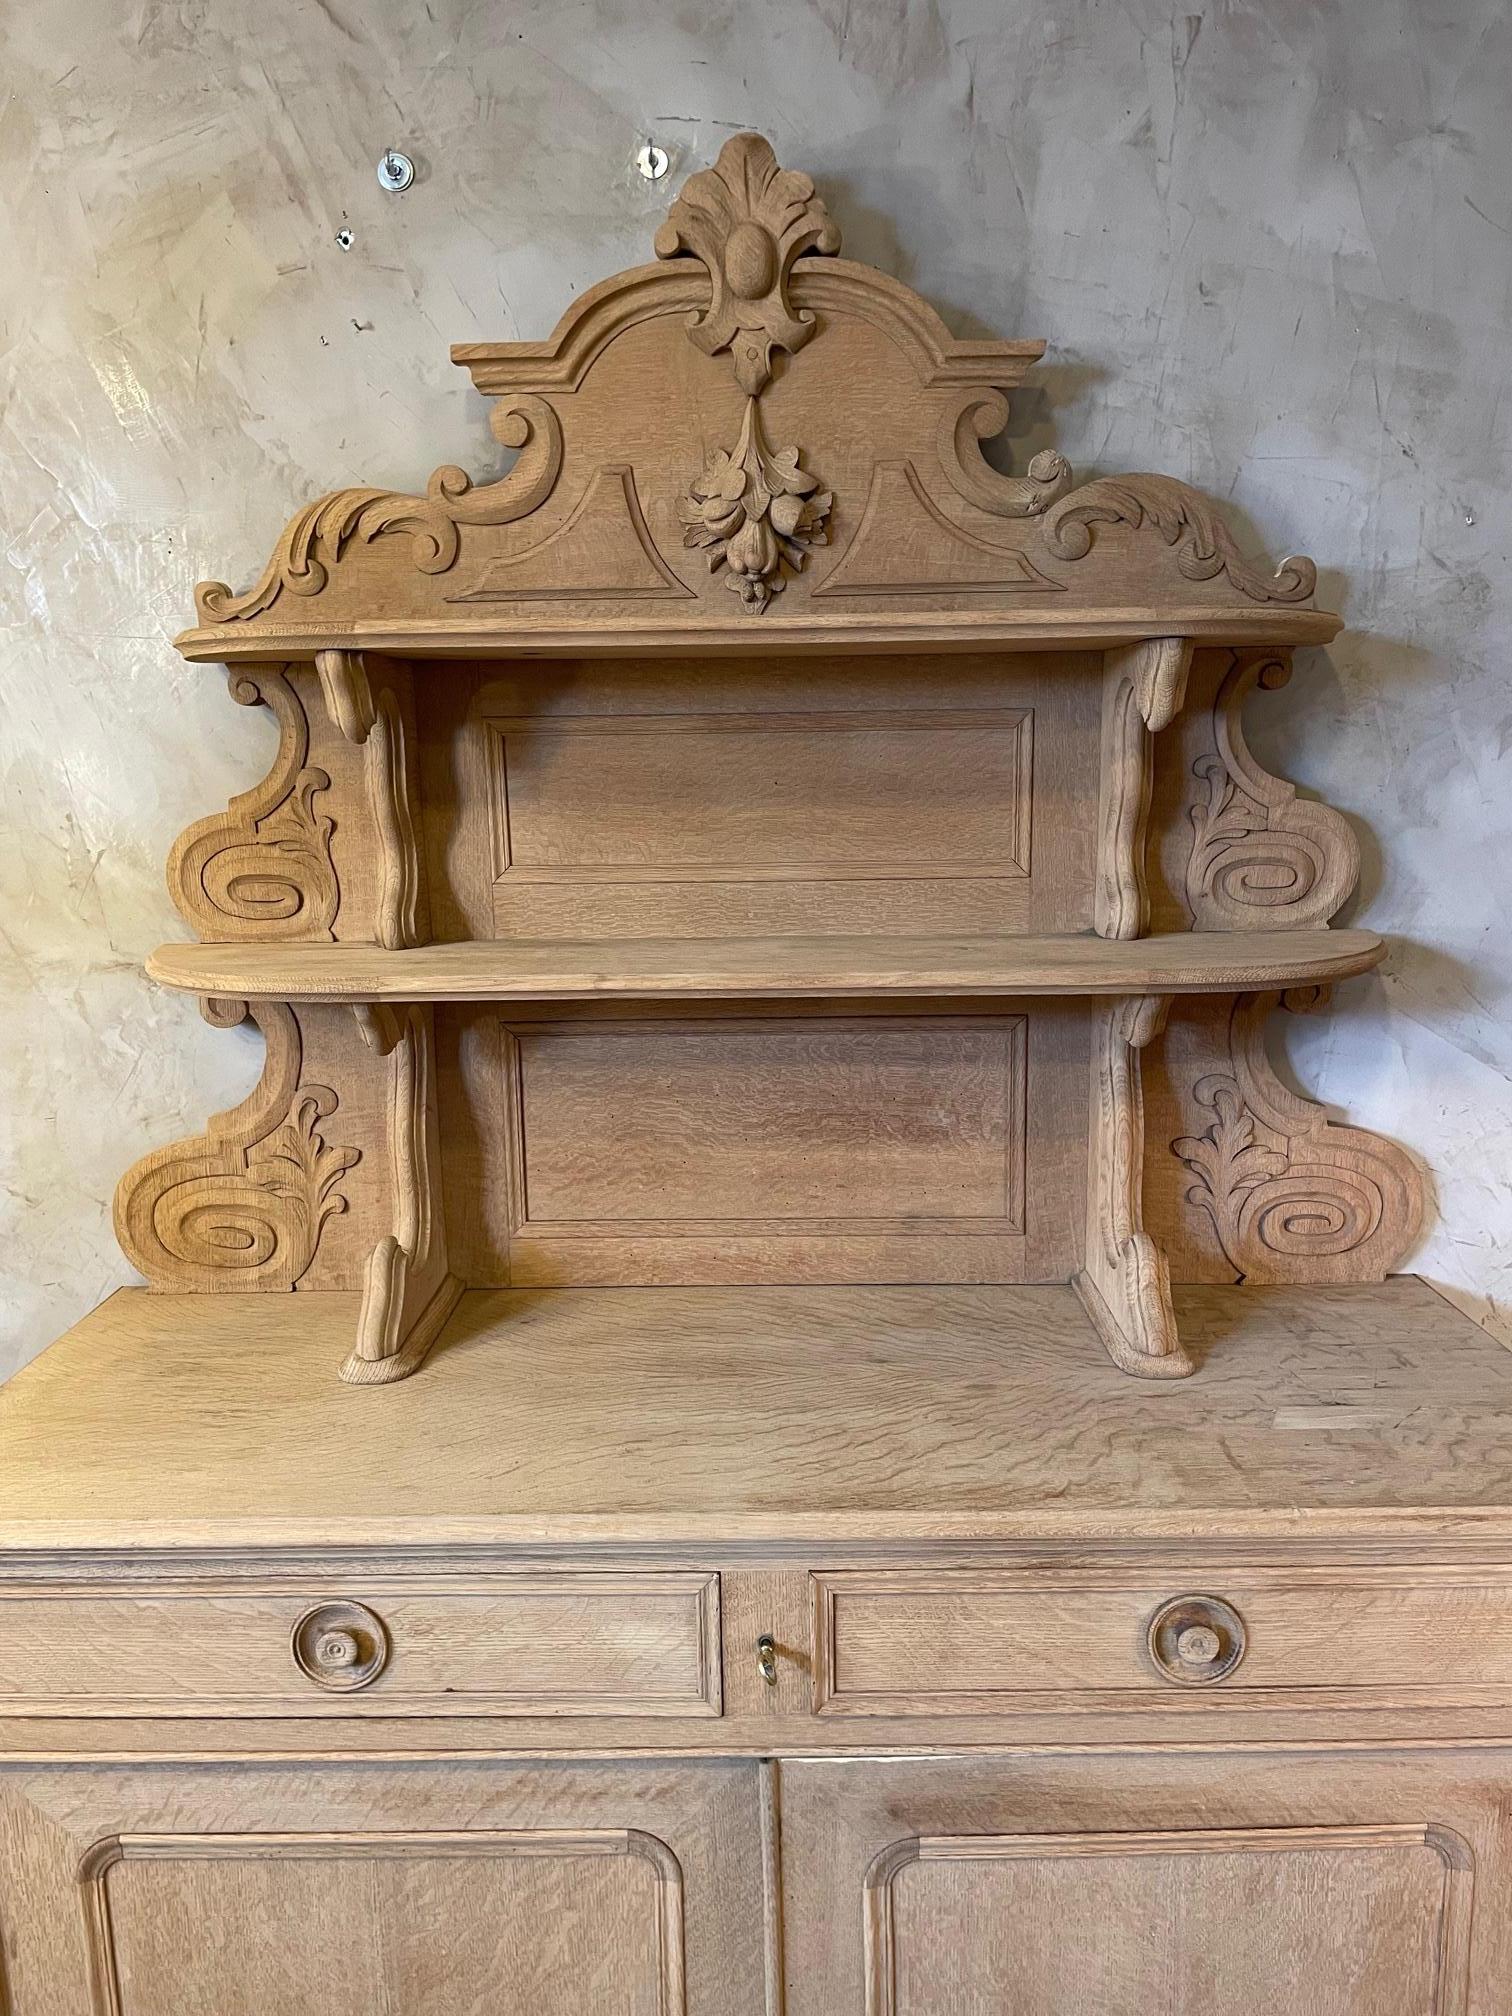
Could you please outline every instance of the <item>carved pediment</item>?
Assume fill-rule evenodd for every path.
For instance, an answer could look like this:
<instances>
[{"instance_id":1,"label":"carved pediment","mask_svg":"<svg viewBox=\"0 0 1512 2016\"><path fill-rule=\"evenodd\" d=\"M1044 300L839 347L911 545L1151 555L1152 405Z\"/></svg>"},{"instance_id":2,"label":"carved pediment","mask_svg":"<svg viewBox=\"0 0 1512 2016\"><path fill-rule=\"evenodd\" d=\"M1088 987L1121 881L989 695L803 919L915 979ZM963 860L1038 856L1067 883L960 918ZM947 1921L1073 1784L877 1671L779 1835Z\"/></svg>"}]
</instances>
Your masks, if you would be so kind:
<instances>
[{"instance_id":1,"label":"carved pediment","mask_svg":"<svg viewBox=\"0 0 1512 2016\"><path fill-rule=\"evenodd\" d=\"M437 469L420 493L361 486L316 499L291 520L260 578L243 594L210 582L197 591L202 631L184 641L191 656L251 656L261 633L293 659L384 637L398 650L551 629L580 635L636 628L662 642L757 618L777 637L807 621L841 621L848 597L862 597L868 623L921 621L1032 629L1044 610L1049 635L1104 637L1132 610L1144 634L1191 634L1234 644L1315 641L1332 633L1332 619L1288 617L1314 590L1312 562L1288 557L1277 570L1246 560L1210 500L1169 476L1101 476L1077 488L1060 453L1042 449L1020 473L1005 473L982 449L1009 427L1009 396L1044 345L952 336L932 306L894 278L839 255L840 232L808 175L783 167L760 135L739 134L683 186L655 240L656 262L613 277L578 298L544 342L461 344L452 353L493 405L494 438L517 454L513 467L477 481L452 463Z\"/></svg>"}]
</instances>

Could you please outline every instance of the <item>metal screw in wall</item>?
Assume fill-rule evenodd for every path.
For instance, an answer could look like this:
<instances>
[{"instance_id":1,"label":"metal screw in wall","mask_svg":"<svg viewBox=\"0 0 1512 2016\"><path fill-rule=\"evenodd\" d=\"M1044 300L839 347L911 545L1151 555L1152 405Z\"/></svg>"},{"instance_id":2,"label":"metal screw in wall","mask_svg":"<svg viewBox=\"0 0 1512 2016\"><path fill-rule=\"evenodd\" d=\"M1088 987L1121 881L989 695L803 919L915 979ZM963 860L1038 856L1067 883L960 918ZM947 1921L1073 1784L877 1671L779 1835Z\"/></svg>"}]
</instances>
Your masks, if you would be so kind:
<instances>
[{"instance_id":1,"label":"metal screw in wall","mask_svg":"<svg viewBox=\"0 0 1512 2016\"><path fill-rule=\"evenodd\" d=\"M377 179L381 187L390 193L402 193L413 184L415 177L414 163L407 155L391 147L387 149L377 165Z\"/></svg>"},{"instance_id":2,"label":"metal screw in wall","mask_svg":"<svg viewBox=\"0 0 1512 2016\"><path fill-rule=\"evenodd\" d=\"M647 141L641 147L636 156L636 165L641 176L648 181L659 181L667 174L670 164L670 158L668 152L653 142Z\"/></svg>"}]
</instances>

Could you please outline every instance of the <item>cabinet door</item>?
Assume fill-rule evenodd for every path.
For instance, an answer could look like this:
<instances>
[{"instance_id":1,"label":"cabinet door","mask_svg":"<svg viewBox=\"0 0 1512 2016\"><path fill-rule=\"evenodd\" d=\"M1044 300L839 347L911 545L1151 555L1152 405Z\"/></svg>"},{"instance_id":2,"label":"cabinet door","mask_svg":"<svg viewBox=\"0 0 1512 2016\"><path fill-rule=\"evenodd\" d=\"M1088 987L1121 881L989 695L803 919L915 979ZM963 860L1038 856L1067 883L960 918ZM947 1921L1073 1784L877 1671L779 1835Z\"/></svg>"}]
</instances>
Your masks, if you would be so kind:
<instances>
[{"instance_id":1,"label":"cabinet door","mask_svg":"<svg viewBox=\"0 0 1512 2016\"><path fill-rule=\"evenodd\" d=\"M110 1767L53 1765L0 1772L0 1922L8 2016L438 2016L762 2016L764 1854L757 1766L718 1763L608 1764Z\"/></svg>"},{"instance_id":2,"label":"cabinet door","mask_svg":"<svg viewBox=\"0 0 1512 2016\"><path fill-rule=\"evenodd\" d=\"M1406 1751L1394 1754L1215 1754L811 1761L782 1769L788 2016L1257 2016L1504 2016L1512 1973L1505 1808L1512 1785L1512 1757Z\"/></svg>"}]
</instances>

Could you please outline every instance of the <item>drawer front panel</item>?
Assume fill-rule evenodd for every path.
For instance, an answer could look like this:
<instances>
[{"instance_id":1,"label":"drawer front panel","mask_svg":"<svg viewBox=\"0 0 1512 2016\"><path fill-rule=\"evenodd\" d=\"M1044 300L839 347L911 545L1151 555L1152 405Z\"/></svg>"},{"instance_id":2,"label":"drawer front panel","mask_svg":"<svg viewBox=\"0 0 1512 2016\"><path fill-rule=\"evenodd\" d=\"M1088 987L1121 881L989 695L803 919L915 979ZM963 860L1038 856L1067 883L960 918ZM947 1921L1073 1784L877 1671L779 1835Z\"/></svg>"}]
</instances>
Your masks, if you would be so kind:
<instances>
[{"instance_id":1,"label":"drawer front panel","mask_svg":"<svg viewBox=\"0 0 1512 2016\"><path fill-rule=\"evenodd\" d=\"M0 1714L198 1715L443 1715L447 1714L712 1716L720 1714L719 1576L695 1571L555 1571L470 1577L455 1584L347 1576L333 1583L164 1584L93 1592L31 1588L0 1591Z\"/></svg>"},{"instance_id":2,"label":"drawer front panel","mask_svg":"<svg viewBox=\"0 0 1512 2016\"><path fill-rule=\"evenodd\" d=\"M1346 1570L1167 1568L1152 1572L1047 1571L1028 1573L897 1569L813 1573L814 1712L829 1715L974 1714L1001 1709L1105 1707L1143 1696L1188 1706L1219 1693L1305 1696L1312 1706L1358 1702L1364 1692L1401 1701L1512 1701L1512 1570L1423 1567Z\"/></svg>"}]
</instances>

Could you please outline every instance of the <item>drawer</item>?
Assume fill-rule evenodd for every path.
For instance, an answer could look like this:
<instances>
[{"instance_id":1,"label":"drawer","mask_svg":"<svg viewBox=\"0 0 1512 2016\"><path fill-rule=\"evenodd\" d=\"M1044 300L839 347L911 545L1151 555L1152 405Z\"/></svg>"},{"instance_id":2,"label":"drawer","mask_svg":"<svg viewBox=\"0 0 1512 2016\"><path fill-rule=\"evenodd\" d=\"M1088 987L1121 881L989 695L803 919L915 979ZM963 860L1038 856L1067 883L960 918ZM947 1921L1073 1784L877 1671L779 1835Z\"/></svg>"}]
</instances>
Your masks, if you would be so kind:
<instances>
[{"instance_id":1,"label":"drawer","mask_svg":"<svg viewBox=\"0 0 1512 2016\"><path fill-rule=\"evenodd\" d=\"M904 1716L1126 1705L1137 1697L1189 1704L1220 1693L1301 1697L1317 1707L1357 1702L1368 1692L1390 1701L1492 1703L1512 1698L1512 1569L1423 1567L1349 1569L1175 1567L1008 1572L907 1569L814 1572L811 1576L815 1713L827 1715Z\"/></svg>"},{"instance_id":2,"label":"drawer","mask_svg":"<svg viewBox=\"0 0 1512 2016\"><path fill-rule=\"evenodd\" d=\"M12 1587L0 1591L0 1715L320 1715L717 1716L721 1711L719 1577L698 1571L553 1570L417 1580L377 1574L331 1581L166 1582L103 1589Z\"/></svg>"}]
</instances>

